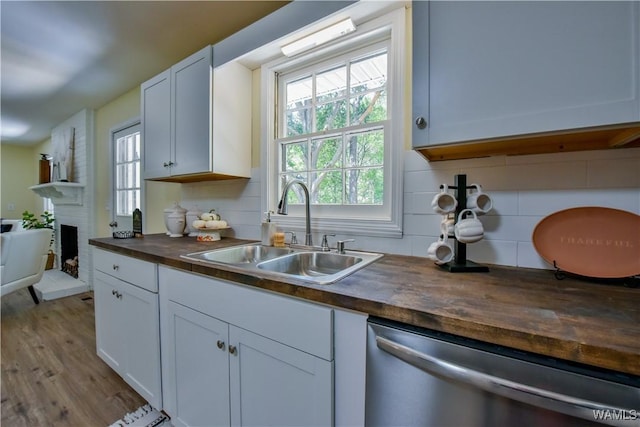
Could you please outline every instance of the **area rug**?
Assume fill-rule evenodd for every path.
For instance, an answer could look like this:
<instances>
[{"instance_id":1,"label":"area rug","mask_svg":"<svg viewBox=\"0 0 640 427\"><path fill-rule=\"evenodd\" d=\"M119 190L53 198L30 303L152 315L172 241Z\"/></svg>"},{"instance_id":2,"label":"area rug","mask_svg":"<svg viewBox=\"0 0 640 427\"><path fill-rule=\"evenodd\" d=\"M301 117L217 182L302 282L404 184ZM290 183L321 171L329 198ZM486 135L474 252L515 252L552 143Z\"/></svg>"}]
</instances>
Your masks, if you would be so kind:
<instances>
[{"instance_id":1,"label":"area rug","mask_svg":"<svg viewBox=\"0 0 640 427\"><path fill-rule=\"evenodd\" d=\"M121 419L110 425L109 427L171 427L171 423L167 417L159 411L155 410L148 403L135 411L127 414Z\"/></svg>"}]
</instances>

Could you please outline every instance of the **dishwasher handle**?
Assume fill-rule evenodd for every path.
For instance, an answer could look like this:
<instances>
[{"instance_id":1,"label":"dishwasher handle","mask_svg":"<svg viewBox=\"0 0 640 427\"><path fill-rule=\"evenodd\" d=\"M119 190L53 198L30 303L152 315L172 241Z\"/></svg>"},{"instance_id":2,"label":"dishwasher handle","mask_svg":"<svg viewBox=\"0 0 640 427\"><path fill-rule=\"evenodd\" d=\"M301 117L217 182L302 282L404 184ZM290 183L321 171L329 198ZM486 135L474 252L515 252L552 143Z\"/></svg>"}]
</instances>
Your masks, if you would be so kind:
<instances>
[{"instance_id":1,"label":"dishwasher handle","mask_svg":"<svg viewBox=\"0 0 640 427\"><path fill-rule=\"evenodd\" d=\"M620 413L626 413L623 409L611 407L604 404L570 396L526 385L467 368L418 351L388 339L381 336L376 336L376 343L379 348L423 371L441 378L449 379L474 386L488 392L535 406L566 414L571 416L615 426L630 426L622 422L625 420L607 419L595 419L594 414L598 411L610 411Z\"/></svg>"}]
</instances>

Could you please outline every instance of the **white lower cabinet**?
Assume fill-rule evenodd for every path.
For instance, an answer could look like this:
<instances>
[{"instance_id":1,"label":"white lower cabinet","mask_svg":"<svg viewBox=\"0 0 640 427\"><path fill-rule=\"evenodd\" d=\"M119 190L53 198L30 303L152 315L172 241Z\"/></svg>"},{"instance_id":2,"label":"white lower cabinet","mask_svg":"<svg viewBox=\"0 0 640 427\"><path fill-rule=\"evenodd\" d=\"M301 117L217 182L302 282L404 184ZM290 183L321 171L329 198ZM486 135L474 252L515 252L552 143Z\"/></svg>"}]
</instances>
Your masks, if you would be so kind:
<instances>
[{"instance_id":1,"label":"white lower cabinet","mask_svg":"<svg viewBox=\"0 0 640 427\"><path fill-rule=\"evenodd\" d=\"M229 396L229 367L227 347L228 339L228 324L174 302L168 302L167 309L163 314L167 328L163 332L163 358L172 362L164 364L165 409L171 416L171 421L174 426L222 426L230 424Z\"/></svg>"},{"instance_id":2,"label":"white lower cabinet","mask_svg":"<svg viewBox=\"0 0 640 427\"><path fill-rule=\"evenodd\" d=\"M311 426L328 426L332 424L333 363L234 326L230 326L230 342L235 344L237 348L230 358L230 377L232 425Z\"/></svg>"},{"instance_id":3,"label":"white lower cabinet","mask_svg":"<svg viewBox=\"0 0 640 427\"><path fill-rule=\"evenodd\" d=\"M128 268L138 273L130 276L136 283L135 277L156 277L157 265L94 249L94 288L97 355L120 375L123 379L155 408L162 408L159 318L159 306L158 293L125 281L106 273L113 272L119 275ZM147 282L140 285L147 286Z\"/></svg>"},{"instance_id":4,"label":"white lower cabinet","mask_svg":"<svg viewBox=\"0 0 640 427\"><path fill-rule=\"evenodd\" d=\"M329 426L334 424L334 406L333 309L231 283L161 267L159 274L161 304L164 410L170 415L175 426L271 425L285 426Z\"/></svg>"}]
</instances>

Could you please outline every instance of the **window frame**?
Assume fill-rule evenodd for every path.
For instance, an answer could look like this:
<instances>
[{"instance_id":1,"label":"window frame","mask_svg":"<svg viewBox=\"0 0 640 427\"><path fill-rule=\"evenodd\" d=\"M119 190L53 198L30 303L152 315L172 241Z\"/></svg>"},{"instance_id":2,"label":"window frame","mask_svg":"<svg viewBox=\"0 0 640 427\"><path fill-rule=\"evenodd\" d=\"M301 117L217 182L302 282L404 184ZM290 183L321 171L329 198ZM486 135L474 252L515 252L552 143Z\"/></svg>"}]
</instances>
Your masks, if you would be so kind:
<instances>
[{"instance_id":1,"label":"window frame","mask_svg":"<svg viewBox=\"0 0 640 427\"><path fill-rule=\"evenodd\" d=\"M109 162L108 166L109 182L109 199L108 203L109 217L109 222L117 221L117 218L132 218L132 214L124 216L117 215L116 196L115 145L116 141L115 136L119 133L141 125L141 118L138 116L118 124L110 128L108 132L109 150ZM146 212L146 182L142 175L142 162L140 168L141 172L140 179L140 211ZM114 228L112 225L112 231L125 230L130 230L131 226L127 221L126 228L122 228L123 224L120 224ZM140 157L141 163L144 155L141 138ZM143 221L143 234L145 230L145 226ZM142 132L141 127L138 132Z\"/></svg>"},{"instance_id":2,"label":"window frame","mask_svg":"<svg viewBox=\"0 0 640 427\"><path fill-rule=\"evenodd\" d=\"M381 41L376 41L338 54L289 71L277 75L278 81L292 82L306 76L315 76L333 68L339 67L349 63L354 63L383 52L389 56L390 47L389 38ZM284 174L282 163L283 159L278 147L285 144L306 143L325 138L338 137L344 141L344 136L363 133L379 129L385 134L385 141L391 139L390 130L391 120L387 101L387 119L376 122L359 124L350 124L344 127L320 131L313 129L309 133L287 136L275 136L272 144L278 158L278 167L279 174ZM380 219L390 216L391 193L390 184L390 170L384 176L384 186L385 190L382 204L326 204L312 205L316 215L322 218L336 218L363 217L362 212L366 210L366 216ZM287 119L285 114L287 107L280 104L280 111L276 111L278 122L275 129L277 134L285 133ZM289 203L289 208L292 215L300 215L304 206ZM286 92L285 84L278 85L279 99L284 99ZM384 143L384 161L389 160L390 144ZM338 170L344 171L355 168L344 165L346 158L342 158L343 164ZM321 104L313 99L310 108L312 112ZM344 97L348 106L350 95L348 90ZM384 91L389 94L388 83L384 84ZM315 125L315 114L312 114L312 129ZM311 173L308 168L303 173Z\"/></svg>"},{"instance_id":3,"label":"window frame","mask_svg":"<svg viewBox=\"0 0 640 427\"><path fill-rule=\"evenodd\" d=\"M114 154L113 165L115 170L115 174L113 182L113 190L115 193L115 207L115 215L119 217L131 217L133 213L131 207L126 211L121 212L119 204L120 199L119 192L125 192L138 191L138 202L136 208L142 209L142 186L143 182L142 175L142 145L141 124L138 123L113 133L114 151L116 155L118 151L118 143L121 138L130 138L134 135L137 135L137 144L138 158L130 159L121 162ZM137 170L137 186L131 187L120 187L117 176L118 166L127 165L133 165ZM119 136L120 132L124 135Z\"/></svg>"},{"instance_id":4,"label":"window frame","mask_svg":"<svg viewBox=\"0 0 640 427\"><path fill-rule=\"evenodd\" d=\"M404 7L399 8L359 25L356 31L332 43L292 58L282 57L261 66L261 118L261 184L262 188L261 211L277 211L280 163L276 141L278 116L276 103L278 91L277 78L279 73L307 67L313 63L325 63L334 57L362 51L362 46L380 47L381 42L387 44L388 66L389 74L387 82L387 119L385 123L385 131L388 135L389 144L385 143L385 181L385 197L390 198L381 210L387 210L381 214L378 210L347 218L330 205L311 207L312 227L314 232L402 238L403 168L403 155L405 143L405 102L403 98L406 94L406 11ZM278 215L273 218L284 230L304 230L304 205L290 205L289 216ZM313 135L334 134L335 130L314 133ZM375 216L370 215L375 211Z\"/></svg>"}]
</instances>

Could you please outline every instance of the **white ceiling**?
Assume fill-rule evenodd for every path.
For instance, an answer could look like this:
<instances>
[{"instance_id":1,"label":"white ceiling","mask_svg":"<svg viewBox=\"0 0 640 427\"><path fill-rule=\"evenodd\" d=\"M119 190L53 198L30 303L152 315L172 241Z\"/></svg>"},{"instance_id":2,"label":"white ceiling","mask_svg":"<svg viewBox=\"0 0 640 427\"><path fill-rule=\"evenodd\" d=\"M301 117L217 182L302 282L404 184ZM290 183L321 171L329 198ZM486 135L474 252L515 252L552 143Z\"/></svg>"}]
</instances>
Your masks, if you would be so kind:
<instances>
[{"instance_id":1,"label":"white ceiling","mask_svg":"<svg viewBox=\"0 0 640 427\"><path fill-rule=\"evenodd\" d=\"M2 143L33 145L48 139L54 127L84 108L97 109L206 45L217 42L284 5L287 1L59 1L13 1L1 0L0 4L1 72L0 79L1 113L0 131Z\"/></svg>"}]
</instances>

